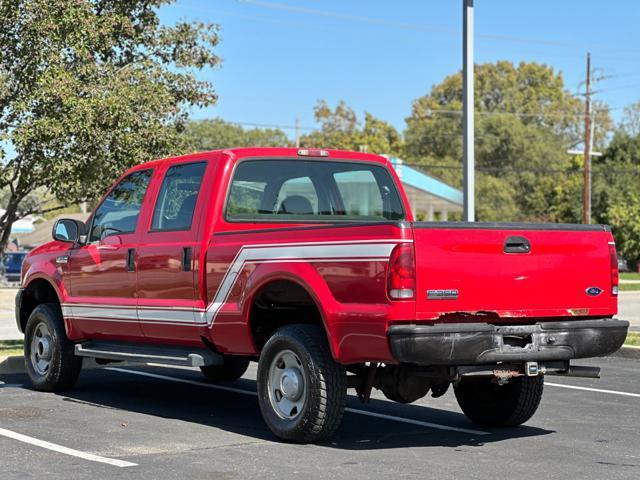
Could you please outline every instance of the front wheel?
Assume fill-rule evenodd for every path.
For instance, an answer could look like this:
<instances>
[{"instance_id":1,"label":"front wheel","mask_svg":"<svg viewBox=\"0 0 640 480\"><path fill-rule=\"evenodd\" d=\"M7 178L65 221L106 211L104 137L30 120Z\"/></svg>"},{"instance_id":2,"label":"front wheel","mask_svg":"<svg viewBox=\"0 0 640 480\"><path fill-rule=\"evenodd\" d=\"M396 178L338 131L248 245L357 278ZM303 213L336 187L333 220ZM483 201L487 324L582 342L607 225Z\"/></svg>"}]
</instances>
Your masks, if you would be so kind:
<instances>
[{"instance_id":1,"label":"front wheel","mask_svg":"<svg viewBox=\"0 0 640 480\"><path fill-rule=\"evenodd\" d=\"M502 427L519 425L530 419L538 408L543 393L544 379L543 375L534 377L520 377L514 378L504 385L499 385L488 378L462 380L454 389L456 398L464 414L473 422L481 425Z\"/></svg>"},{"instance_id":2,"label":"front wheel","mask_svg":"<svg viewBox=\"0 0 640 480\"><path fill-rule=\"evenodd\" d=\"M301 443L315 442L329 438L337 429L341 422L346 400L346 370L333 360L323 330L317 326L305 325L290 325L281 328L268 340L261 353L258 366L257 385L259 406L266 423L273 433L281 439Z\"/></svg>"},{"instance_id":3,"label":"front wheel","mask_svg":"<svg viewBox=\"0 0 640 480\"><path fill-rule=\"evenodd\" d=\"M34 309L27 322L25 330L24 353L27 374L36 390L49 391L62 391L70 389L77 381L82 365L82 358L74 355L74 344L67 338L59 305L53 304L41 304Z\"/></svg>"}]
</instances>

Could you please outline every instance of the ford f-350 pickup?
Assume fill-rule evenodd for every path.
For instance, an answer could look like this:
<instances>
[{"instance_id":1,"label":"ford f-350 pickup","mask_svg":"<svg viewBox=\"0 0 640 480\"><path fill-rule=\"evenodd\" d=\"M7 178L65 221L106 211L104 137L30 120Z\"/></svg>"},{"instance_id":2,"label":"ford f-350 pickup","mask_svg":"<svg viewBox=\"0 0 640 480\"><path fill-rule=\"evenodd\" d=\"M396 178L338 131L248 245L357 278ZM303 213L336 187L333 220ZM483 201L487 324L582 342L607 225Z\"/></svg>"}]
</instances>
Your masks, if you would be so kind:
<instances>
[{"instance_id":1,"label":"ford f-350 pickup","mask_svg":"<svg viewBox=\"0 0 640 480\"><path fill-rule=\"evenodd\" d=\"M571 365L570 360L608 354L621 347L629 324L617 318L618 273L615 244L609 227L600 225L416 222L400 182L387 158L368 154L329 150L276 148L243 148L202 153L150 162L132 168L109 190L86 223L63 218L54 225L53 241L32 251L24 262L21 288L16 298L17 324L25 334L25 365L35 389L54 391L72 388L78 377L83 357L95 357L99 362L134 361L197 366L211 382L231 381L243 375L250 361L258 361L258 403L268 427L281 439L299 442L319 441L333 434L341 422L348 387L353 388L365 403L374 387L396 402L413 402L430 392L438 398L452 385L462 411L475 423L509 427L528 421L539 405L545 375L598 376L598 368Z\"/></svg>"}]
</instances>

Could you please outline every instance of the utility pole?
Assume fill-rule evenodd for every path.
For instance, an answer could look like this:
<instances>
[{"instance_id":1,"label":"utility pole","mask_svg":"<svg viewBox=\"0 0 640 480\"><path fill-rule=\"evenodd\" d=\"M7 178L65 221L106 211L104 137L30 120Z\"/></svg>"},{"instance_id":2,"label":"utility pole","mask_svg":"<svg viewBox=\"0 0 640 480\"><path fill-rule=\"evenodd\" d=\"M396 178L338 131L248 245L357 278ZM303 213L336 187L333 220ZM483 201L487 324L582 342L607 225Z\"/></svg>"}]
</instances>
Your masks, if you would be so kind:
<instances>
[{"instance_id":1,"label":"utility pole","mask_svg":"<svg viewBox=\"0 0 640 480\"><path fill-rule=\"evenodd\" d=\"M299 122L299 118L296 118L295 121L295 144L296 148L299 148L300 146L300 137L299 133L300 127Z\"/></svg>"},{"instance_id":2,"label":"utility pole","mask_svg":"<svg viewBox=\"0 0 640 480\"><path fill-rule=\"evenodd\" d=\"M585 135L584 144L584 175L583 198L583 224L591 224L591 147L592 139L591 116L591 60L590 53L587 53L587 69L585 101L585 120L584 131Z\"/></svg>"},{"instance_id":3,"label":"utility pole","mask_svg":"<svg viewBox=\"0 0 640 480\"><path fill-rule=\"evenodd\" d=\"M463 168L464 183L463 194L463 210L464 220L470 222L475 221L475 202L474 139L474 48L473 37L474 27L473 0L463 0Z\"/></svg>"}]
</instances>

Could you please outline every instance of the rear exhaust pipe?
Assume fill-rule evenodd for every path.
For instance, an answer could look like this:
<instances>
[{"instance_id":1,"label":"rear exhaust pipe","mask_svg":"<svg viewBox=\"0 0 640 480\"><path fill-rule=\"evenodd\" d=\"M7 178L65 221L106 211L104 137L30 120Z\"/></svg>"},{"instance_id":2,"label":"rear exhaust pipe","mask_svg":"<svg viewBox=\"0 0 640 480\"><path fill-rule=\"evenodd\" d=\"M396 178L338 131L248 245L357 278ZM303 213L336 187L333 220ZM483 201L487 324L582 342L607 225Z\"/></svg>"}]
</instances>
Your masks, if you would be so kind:
<instances>
[{"instance_id":1,"label":"rear exhaust pipe","mask_svg":"<svg viewBox=\"0 0 640 480\"><path fill-rule=\"evenodd\" d=\"M546 375L562 376L571 377L591 378L600 379L600 367L580 366L570 366L565 370L547 370Z\"/></svg>"}]
</instances>

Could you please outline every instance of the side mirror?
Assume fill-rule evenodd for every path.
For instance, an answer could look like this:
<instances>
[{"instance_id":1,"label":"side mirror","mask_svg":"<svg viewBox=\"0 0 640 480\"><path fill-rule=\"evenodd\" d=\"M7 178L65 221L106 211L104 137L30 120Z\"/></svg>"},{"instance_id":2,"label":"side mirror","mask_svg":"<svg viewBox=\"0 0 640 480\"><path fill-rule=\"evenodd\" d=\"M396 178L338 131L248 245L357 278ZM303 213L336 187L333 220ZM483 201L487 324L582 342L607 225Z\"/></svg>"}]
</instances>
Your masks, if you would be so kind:
<instances>
[{"instance_id":1,"label":"side mirror","mask_svg":"<svg viewBox=\"0 0 640 480\"><path fill-rule=\"evenodd\" d=\"M52 235L54 240L73 243L77 242L80 238L80 236L85 234L85 224L79 221L72 219L59 219L54 225Z\"/></svg>"}]
</instances>

